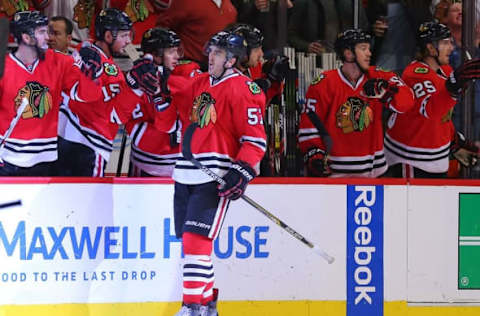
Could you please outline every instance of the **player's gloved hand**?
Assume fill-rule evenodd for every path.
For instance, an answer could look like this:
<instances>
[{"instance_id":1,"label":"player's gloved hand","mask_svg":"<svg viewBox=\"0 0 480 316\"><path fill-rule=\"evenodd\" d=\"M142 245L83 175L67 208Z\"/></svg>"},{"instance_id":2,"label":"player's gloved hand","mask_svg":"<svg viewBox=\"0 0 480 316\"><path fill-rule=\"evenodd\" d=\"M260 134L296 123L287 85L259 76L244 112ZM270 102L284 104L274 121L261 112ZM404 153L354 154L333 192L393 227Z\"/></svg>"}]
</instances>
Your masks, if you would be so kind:
<instances>
[{"instance_id":1,"label":"player's gloved hand","mask_svg":"<svg viewBox=\"0 0 480 316\"><path fill-rule=\"evenodd\" d=\"M245 191L248 183L254 178L256 174L253 168L245 162L241 161L236 161L238 162L233 163L228 172L224 175L225 185L218 185L219 192L219 196L227 198L231 200L235 200L241 197Z\"/></svg>"},{"instance_id":2,"label":"player's gloved hand","mask_svg":"<svg viewBox=\"0 0 480 316\"><path fill-rule=\"evenodd\" d=\"M464 64L451 73L449 77L446 81L445 85L450 94L454 96L458 96L467 83L469 81L475 79L480 79L480 58L465 61Z\"/></svg>"},{"instance_id":3,"label":"player's gloved hand","mask_svg":"<svg viewBox=\"0 0 480 316\"><path fill-rule=\"evenodd\" d=\"M471 141L465 138L463 134L459 132L456 132L455 137L451 145L451 152L454 158L459 161L459 163L463 166L467 168L474 166L478 161L480 154L480 149Z\"/></svg>"},{"instance_id":4,"label":"player's gloved hand","mask_svg":"<svg viewBox=\"0 0 480 316\"><path fill-rule=\"evenodd\" d=\"M171 72L168 69L164 68L159 76L159 78L160 92L156 94L152 97L153 101L154 107L158 112L161 112L168 108L171 102L171 93L168 87L167 83Z\"/></svg>"},{"instance_id":5,"label":"player's gloved hand","mask_svg":"<svg viewBox=\"0 0 480 316\"><path fill-rule=\"evenodd\" d=\"M307 169L308 176L317 177L326 177L332 174L329 165L329 163L324 151L318 148L312 148L304 155L304 162Z\"/></svg>"},{"instance_id":6,"label":"player's gloved hand","mask_svg":"<svg viewBox=\"0 0 480 316\"><path fill-rule=\"evenodd\" d=\"M288 73L289 65L289 58L285 56L278 55L264 63L262 67L262 72L266 74L270 80L277 81L283 81Z\"/></svg>"},{"instance_id":7,"label":"player's gloved hand","mask_svg":"<svg viewBox=\"0 0 480 316\"><path fill-rule=\"evenodd\" d=\"M375 98L380 99L380 103L386 104L390 103L395 94L398 92L398 87L394 84L390 84L387 80L380 78L372 78L367 80L363 87L363 91L366 96L370 98Z\"/></svg>"},{"instance_id":8,"label":"player's gloved hand","mask_svg":"<svg viewBox=\"0 0 480 316\"><path fill-rule=\"evenodd\" d=\"M152 60L144 57L135 61L131 70L127 72L126 79L129 86L134 89L140 89L146 92L147 94L152 95L158 94L160 90L159 85L159 80L157 76L157 69Z\"/></svg>"},{"instance_id":9,"label":"player's gloved hand","mask_svg":"<svg viewBox=\"0 0 480 316\"><path fill-rule=\"evenodd\" d=\"M99 53L95 48L90 45L83 45L78 53L81 59L81 71L89 77L93 79L99 78L103 71L103 68L101 62L101 57Z\"/></svg>"}]
</instances>

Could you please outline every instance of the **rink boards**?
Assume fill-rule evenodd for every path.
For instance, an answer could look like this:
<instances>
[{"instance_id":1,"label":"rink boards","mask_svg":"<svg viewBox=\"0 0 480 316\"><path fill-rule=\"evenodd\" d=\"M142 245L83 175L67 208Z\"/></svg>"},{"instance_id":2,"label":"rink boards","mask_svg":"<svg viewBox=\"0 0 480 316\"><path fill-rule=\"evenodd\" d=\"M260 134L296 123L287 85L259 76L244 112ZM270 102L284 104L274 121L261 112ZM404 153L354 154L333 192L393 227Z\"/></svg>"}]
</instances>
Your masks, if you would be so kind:
<instances>
[{"instance_id":1,"label":"rink boards","mask_svg":"<svg viewBox=\"0 0 480 316\"><path fill-rule=\"evenodd\" d=\"M341 182L333 180L279 179L261 179L247 189L248 195L336 259L332 266L243 201L233 202L214 248L216 283L221 290L220 315L345 315L349 316L406 315L478 315L480 311L480 214L480 188L477 182L411 182L379 180ZM168 181L157 180L105 179L93 181L62 179L5 179L0 182L0 203L20 199L23 206L0 209L0 315L172 315L179 309L181 294L181 244L174 236L172 209L173 185Z\"/></svg>"}]
</instances>

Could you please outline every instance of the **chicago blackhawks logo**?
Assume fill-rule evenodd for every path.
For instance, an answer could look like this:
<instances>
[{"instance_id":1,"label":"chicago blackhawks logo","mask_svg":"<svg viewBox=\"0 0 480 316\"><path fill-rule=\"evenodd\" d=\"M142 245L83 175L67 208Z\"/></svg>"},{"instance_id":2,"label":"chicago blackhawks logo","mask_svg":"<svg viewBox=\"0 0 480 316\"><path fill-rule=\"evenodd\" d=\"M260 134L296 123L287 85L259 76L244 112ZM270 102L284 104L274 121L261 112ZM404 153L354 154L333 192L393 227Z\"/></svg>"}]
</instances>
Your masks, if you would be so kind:
<instances>
[{"instance_id":1,"label":"chicago blackhawks logo","mask_svg":"<svg viewBox=\"0 0 480 316\"><path fill-rule=\"evenodd\" d=\"M259 94L261 93L261 89L260 88L256 83L251 81L247 81L246 83L248 86L251 93L255 95L255 94Z\"/></svg>"},{"instance_id":2,"label":"chicago blackhawks logo","mask_svg":"<svg viewBox=\"0 0 480 316\"><path fill-rule=\"evenodd\" d=\"M112 76L117 76L118 74L118 69L116 65L105 62L104 65L104 71L107 75Z\"/></svg>"},{"instance_id":3,"label":"chicago blackhawks logo","mask_svg":"<svg viewBox=\"0 0 480 316\"><path fill-rule=\"evenodd\" d=\"M15 106L15 111L20 107L24 98L27 98L28 104L22 114L22 119L38 118L42 118L49 112L52 107L52 97L50 93L48 88L35 81L29 81L25 86L18 91L16 96L14 100Z\"/></svg>"},{"instance_id":4,"label":"chicago blackhawks logo","mask_svg":"<svg viewBox=\"0 0 480 316\"><path fill-rule=\"evenodd\" d=\"M360 132L364 130L370 125L373 120L373 114L372 110L366 102L361 99L357 97L349 97L346 102L341 105L336 114L337 123L337 127L342 129L345 134L350 133L356 131Z\"/></svg>"},{"instance_id":5,"label":"chicago blackhawks logo","mask_svg":"<svg viewBox=\"0 0 480 316\"><path fill-rule=\"evenodd\" d=\"M322 73L316 77L312 80L311 85L315 85L322 81L325 77L325 75L326 74Z\"/></svg>"},{"instance_id":6,"label":"chicago blackhawks logo","mask_svg":"<svg viewBox=\"0 0 480 316\"><path fill-rule=\"evenodd\" d=\"M210 122L215 123L217 119L217 115L216 110L214 105L216 102L211 95L207 92L202 92L202 94L195 98L191 115L191 122L197 122L201 128L206 127Z\"/></svg>"}]
</instances>

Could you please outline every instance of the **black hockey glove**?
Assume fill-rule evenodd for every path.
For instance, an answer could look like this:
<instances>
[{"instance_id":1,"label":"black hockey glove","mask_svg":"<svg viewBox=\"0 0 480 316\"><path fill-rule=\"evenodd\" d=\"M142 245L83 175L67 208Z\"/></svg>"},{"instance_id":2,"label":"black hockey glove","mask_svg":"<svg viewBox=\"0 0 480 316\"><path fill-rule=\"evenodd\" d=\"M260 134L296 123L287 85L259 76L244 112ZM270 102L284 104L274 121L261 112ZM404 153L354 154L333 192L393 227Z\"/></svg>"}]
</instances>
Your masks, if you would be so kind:
<instances>
[{"instance_id":1,"label":"black hockey glove","mask_svg":"<svg viewBox=\"0 0 480 316\"><path fill-rule=\"evenodd\" d=\"M306 153L304 157L304 161L307 171L308 176L315 177L326 177L332 174L329 165L329 163L324 151L318 148L312 148Z\"/></svg>"},{"instance_id":2,"label":"black hockey glove","mask_svg":"<svg viewBox=\"0 0 480 316\"><path fill-rule=\"evenodd\" d=\"M153 101L154 107L156 111L161 112L167 109L171 102L171 93L169 89L167 84L169 76L170 76L170 72L168 69L164 68L163 72L159 77L160 92L154 95L153 97Z\"/></svg>"},{"instance_id":3,"label":"black hockey glove","mask_svg":"<svg viewBox=\"0 0 480 316\"><path fill-rule=\"evenodd\" d=\"M461 93L463 88L464 88L468 81L475 79L480 79L480 59L478 58L467 61L453 72L451 73L449 77L446 81L445 86L452 96L457 96Z\"/></svg>"},{"instance_id":4,"label":"black hockey glove","mask_svg":"<svg viewBox=\"0 0 480 316\"><path fill-rule=\"evenodd\" d=\"M478 162L480 151L478 147L471 141L465 138L463 134L459 132L456 132L455 137L451 145L451 152L454 158L459 161L462 166L468 168L474 166Z\"/></svg>"},{"instance_id":5,"label":"black hockey glove","mask_svg":"<svg viewBox=\"0 0 480 316\"><path fill-rule=\"evenodd\" d=\"M390 84L387 80L379 78L372 78L367 80L363 87L363 91L367 97L372 98L376 98L380 99L380 103L387 104L391 102L394 96L398 92L398 88L395 84Z\"/></svg>"},{"instance_id":6,"label":"black hockey glove","mask_svg":"<svg viewBox=\"0 0 480 316\"><path fill-rule=\"evenodd\" d=\"M129 86L134 89L140 89L146 92L147 94L152 95L159 93L159 81L157 77L157 69L154 64L152 60L147 58L143 58L135 61L131 70L127 72L126 79Z\"/></svg>"},{"instance_id":7,"label":"black hockey glove","mask_svg":"<svg viewBox=\"0 0 480 316\"><path fill-rule=\"evenodd\" d=\"M274 81L278 81L280 82L284 80L288 72L289 66L289 58L285 56L278 55L264 63L262 67L262 72L266 74L270 80Z\"/></svg>"},{"instance_id":8,"label":"black hockey glove","mask_svg":"<svg viewBox=\"0 0 480 316\"><path fill-rule=\"evenodd\" d=\"M246 189L248 183L254 178L256 174L252 167L249 166L248 163L242 161L238 161L233 163L229 170L223 177L226 183L218 186L219 192L219 196L227 198L231 200L236 200L241 197L244 193Z\"/></svg>"},{"instance_id":9,"label":"black hockey glove","mask_svg":"<svg viewBox=\"0 0 480 316\"><path fill-rule=\"evenodd\" d=\"M82 61L81 66L81 71L85 74L92 79L98 78L102 74L103 68L101 62L101 57L98 51L90 45L91 46L84 46L78 51Z\"/></svg>"}]
</instances>

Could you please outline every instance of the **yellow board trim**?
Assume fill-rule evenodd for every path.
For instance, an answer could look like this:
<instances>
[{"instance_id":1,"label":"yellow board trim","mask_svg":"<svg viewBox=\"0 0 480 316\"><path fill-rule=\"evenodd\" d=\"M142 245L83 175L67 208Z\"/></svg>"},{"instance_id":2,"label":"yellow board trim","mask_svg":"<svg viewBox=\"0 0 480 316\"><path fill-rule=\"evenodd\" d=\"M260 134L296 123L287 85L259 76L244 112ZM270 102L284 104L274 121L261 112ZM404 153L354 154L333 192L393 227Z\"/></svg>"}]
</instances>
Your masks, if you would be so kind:
<instances>
[{"instance_id":1,"label":"yellow board trim","mask_svg":"<svg viewBox=\"0 0 480 316\"><path fill-rule=\"evenodd\" d=\"M6 305L0 306L0 316L100 316L129 316L133 315L152 316L173 316L180 309L180 302L152 302L150 303L81 304L19 305ZM341 316L346 315L346 301L226 301L218 303L220 315L237 316L324 316ZM438 306L434 307L408 306L406 302L399 301L397 302L386 302L384 306L384 316L480 316L480 306Z\"/></svg>"}]
</instances>

